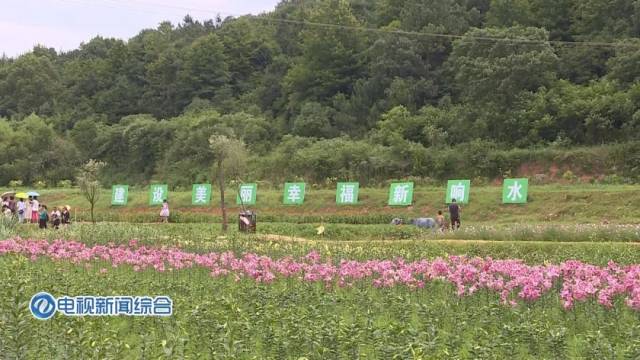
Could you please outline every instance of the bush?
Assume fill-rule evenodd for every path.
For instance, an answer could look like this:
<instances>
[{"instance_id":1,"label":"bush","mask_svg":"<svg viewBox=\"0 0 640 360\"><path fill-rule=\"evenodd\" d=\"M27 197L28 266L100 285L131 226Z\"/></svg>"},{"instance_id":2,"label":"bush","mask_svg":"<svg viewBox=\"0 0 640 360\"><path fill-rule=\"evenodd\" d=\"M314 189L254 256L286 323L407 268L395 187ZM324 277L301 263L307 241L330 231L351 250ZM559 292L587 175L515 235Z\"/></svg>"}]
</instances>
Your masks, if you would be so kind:
<instances>
[{"instance_id":1,"label":"bush","mask_svg":"<svg viewBox=\"0 0 640 360\"><path fill-rule=\"evenodd\" d=\"M563 179L569 182L573 183L578 179L576 175L570 170L566 170L562 176Z\"/></svg>"},{"instance_id":2,"label":"bush","mask_svg":"<svg viewBox=\"0 0 640 360\"><path fill-rule=\"evenodd\" d=\"M2 215L0 217L0 240L7 238L11 236L15 235L15 230L17 223L17 218L13 217L8 218Z\"/></svg>"},{"instance_id":3,"label":"bush","mask_svg":"<svg viewBox=\"0 0 640 360\"><path fill-rule=\"evenodd\" d=\"M23 184L22 180L11 180L9 183L9 187L15 189L15 188L19 188L23 186Z\"/></svg>"},{"instance_id":4,"label":"bush","mask_svg":"<svg viewBox=\"0 0 640 360\"><path fill-rule=\"evenodd\" d=\"M57 187L62 188L63 188L67 189L72 187L72 181L70 180L61 180L57 182Z\"/></svg>"}]
</instances>

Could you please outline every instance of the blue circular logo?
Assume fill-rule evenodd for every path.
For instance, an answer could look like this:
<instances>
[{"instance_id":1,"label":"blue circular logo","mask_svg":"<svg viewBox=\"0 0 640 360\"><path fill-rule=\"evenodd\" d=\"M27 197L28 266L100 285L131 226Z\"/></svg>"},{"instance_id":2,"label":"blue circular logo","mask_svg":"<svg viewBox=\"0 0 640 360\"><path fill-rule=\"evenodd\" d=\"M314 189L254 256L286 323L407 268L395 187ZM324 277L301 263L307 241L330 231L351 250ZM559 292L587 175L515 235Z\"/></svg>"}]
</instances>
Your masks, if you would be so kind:
<instances>
[{"instance_id":1,"label":"blue circular logo","mask_svg":"<svg viewBox=\"0 0 640 360\"><path fill-rule=\"evenodd\" d=\"M31 298L30 305L30 311L34 317L40 320L46 320L51 318L55 314L56 310L56 299L50 294L45 292L41 292L36 294Z\"/></svg>"}]
</instances>

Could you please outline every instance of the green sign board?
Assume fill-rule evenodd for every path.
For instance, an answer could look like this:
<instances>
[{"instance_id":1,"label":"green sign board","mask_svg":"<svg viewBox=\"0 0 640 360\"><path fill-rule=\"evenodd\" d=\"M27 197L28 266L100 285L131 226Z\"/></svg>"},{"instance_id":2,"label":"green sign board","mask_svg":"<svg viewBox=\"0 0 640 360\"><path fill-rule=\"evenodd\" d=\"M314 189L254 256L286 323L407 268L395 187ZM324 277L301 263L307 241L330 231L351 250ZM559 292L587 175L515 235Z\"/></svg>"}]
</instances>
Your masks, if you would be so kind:
<instances>
[{"instance_id":1,"label":"green sign board","mask_svg":"<svg viewBox=\"0 0 640 360\"><path fill-rule=\"evenodd\" d=\"M239 205L255 205L256 203L257 187L257 183L247 183L245 184L241 184L237 195L236 203Z\"/></svg>"},{"instance_id":2,"label":"green sign board","mask_svg":"<svg viewBox=\"0 0 640 360\"><path fill-rule=\"evenodd\" d=\"M524 178L518 179L505 179L503 185L502 199L504 204L518 204L527 202L528 194L528 179Z\"/></svg>"},{"instance_id":3,"label":"green sign board","mask_svg":"<svg viewBox=\"0 0 640 360\"><path fill-rule=\"evenodd\" d=\"M336 199L336 203L339 205L349 205L358 203L359 183L355 182L340 182L337 184Z\"/></svg>"},{"instance_id":4,"label":"green sign board","mask_svg":"<svg viewBox=\"0 0 640 360\"><path fill-rule=\"evenodd\" d=\"M127 204L128 198L128 186L126 185L113 185L112 188L112 192L111 205L121 206L125 206Z\"/></svg>"},{"instance_id":5,"label":"green sign board","mask_svg":"<svg viewBox=\"0 0 640 360\"><path fill-rule=\"evenodd\" d=\"M192 191L192 205L209 205L211 202L211 184L193 184Z\"/></svg>"},{"instance_id":6,"label":"green sign board","mask_svg":"<svg viewBox=\"0 0 640 360\"><path fill-rule=\"evenodd\" d=\"M395 206L408 206L412 204L413 194L413 182L408 182L404 183L391 183L389 193L388 205Z\"/></svg>"},{"instance_id":7,"label":"green sign board","mask_svg":"<svg viewBox=\"0 0 640 360\"><path fill-rule=\"evenodd\" d=\"M446 203L448 204L452 203L452 200L455 199L457 203L461 203L466 204L469 202L470 184L470 180L449 180L447 186L446 199Z\"/></svg>"},{"instance_id":8,"label":"green sign board","mask_svg":"<svg viewBox=\"0 0 640 360\"><path fill-rule=\"evenodd\" d=\"M296 183L285 183L284 188L283 203L289 205L299 205L303 204L305 195L305 183L298 182Z\"/></svg>"},{"instance_id":9,"label":"green sign board","mask_svg":"<svg viewBox=\"0 0 640 360\"><path fill-rule=\"evenodd\" d=\"M156 184L154 185L150 185L149 196L149 205L161 205L168 197L168 186L165 184Z\"/></svg>"}]
</instances>

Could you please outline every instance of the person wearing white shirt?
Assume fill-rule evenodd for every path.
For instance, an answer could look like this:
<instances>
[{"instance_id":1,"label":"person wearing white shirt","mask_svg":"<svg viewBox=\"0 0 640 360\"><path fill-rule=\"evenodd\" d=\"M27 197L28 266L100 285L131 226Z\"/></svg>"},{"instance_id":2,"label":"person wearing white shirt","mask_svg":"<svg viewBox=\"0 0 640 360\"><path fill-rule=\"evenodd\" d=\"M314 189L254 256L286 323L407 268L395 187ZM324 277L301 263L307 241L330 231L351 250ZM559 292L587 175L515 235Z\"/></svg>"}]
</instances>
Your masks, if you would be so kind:
<instances>
[{"instance_id":1,"label":"person wearing white shirt","mask_svg":"<svg viewBox=\"0 0 640 360\"><path fill-rule=\"evenodd\" d=\"M32 201L32 205L31 222L33 223L37 223L38 221L39 201L38 202L37 197L34 196Z\"/></svg>"},{"instance_id":2,"label":"person wearing white shirt","mask_svg":"<svg viewBox=\"0 0 640 360\"><path fill-rule=\"evenodd\" d=\"M17 205L17 211L19 222L19 223L23 223L25 218L26 206L24 199L19 199Z\"/></svg>"}]
</instances>

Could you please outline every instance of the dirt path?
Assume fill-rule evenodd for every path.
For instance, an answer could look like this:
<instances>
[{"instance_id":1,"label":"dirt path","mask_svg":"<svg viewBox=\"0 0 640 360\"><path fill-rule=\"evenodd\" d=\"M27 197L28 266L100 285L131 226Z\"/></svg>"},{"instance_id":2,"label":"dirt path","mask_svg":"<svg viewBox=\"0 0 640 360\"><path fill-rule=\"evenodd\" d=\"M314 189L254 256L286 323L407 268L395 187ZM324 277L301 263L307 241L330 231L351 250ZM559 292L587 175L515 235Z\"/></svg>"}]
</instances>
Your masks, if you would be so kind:
<instances>
[{"instance_id":1,"label":"dirt path","mask_svg":"<svg viewBox=\"0 0 640 360\"><path fill-rule=\"evenodd\" d=\"M306 243L313 244L319 243L334 244L396 244L422 242L435 243L447 245L457 245L476 244L480 245L497 244L551 244L573 245L589 243L591 242L572 242L538 241L511 241L489 240L474 240L452 239L441 239L419 240L412 239L406 240L333 240L313 239L273 234L260 234L255 237L260 240L268 241ZM634 242L613 242L617 244L630 244L638 246L640 243ZM611 244L608 242L595 242L603 244Z\"/></svg>"}]
</instances>

